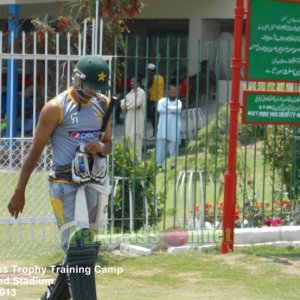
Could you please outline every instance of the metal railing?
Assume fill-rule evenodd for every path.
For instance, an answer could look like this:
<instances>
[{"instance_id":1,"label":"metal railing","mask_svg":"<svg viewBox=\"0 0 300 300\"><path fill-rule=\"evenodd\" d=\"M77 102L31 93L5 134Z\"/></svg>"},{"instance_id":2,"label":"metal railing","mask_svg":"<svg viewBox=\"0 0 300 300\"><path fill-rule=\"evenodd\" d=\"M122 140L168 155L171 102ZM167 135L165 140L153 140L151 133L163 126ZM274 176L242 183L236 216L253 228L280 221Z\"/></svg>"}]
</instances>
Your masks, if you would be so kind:
<instances>
[{"instance_id":1,"label":"metal railing","mask_svg":"<svg viewBox=\"0 0 300 300\"><path fill-rule=\"evenodd\" d=\"M182 227L190 232L190 242L218 242L220 224L222 219L223 179L227 161L228 121L228 105L230 97L230 44L226 45L228 55L226 59L219 57L220 47L218 43L208 45L206 51L199 51L204 48L199 42L197 57L189 57L190 46L187 39L169 38L165 39L142 37L125 37L125 53L121 53L116 39L114 53L103 56L110 63L112 92L122 98L131 90L127 83L130 78L142 76L147 100L144 118L144 133L142 137L142 160L138 159L138 137L134 136L129 150L126 128L127 114L116 107L113 116L113 150L110 161L111 181L115 183L109 206L109 222L106 229L101 233L111 241L114 236L130 236L130 242L137 242L171 228ZM13 192L22 162L33 137L40 110L46 102L71 84L73 65L81 55L93 53L95 47L85 47L85 32L78 36L77 54L70 54L70 40L66 41L66 53L48 53L26 52L26 36L23 32L20 49L12 46L10 53L3 53L4 36L0 32L0 101L1 105L0 162L0 183L1 191L0 228L5 237L2 242L28 239L42 242L57 237L56 226L48 196L47 179L51 157L51 148L47 146L32 176L26 192L27 204L19 220L11 219L6 209L7 203ZM297 127L285 126L257 126L240 124L237 162L238 182L236 213L236 227L274 226L299 223L298 157L299 149L297 142L299 131ZM156 137L152 138L151 120L148 115L149 91L147 83L150 79L145 67L150 63L156 64L156 75L161 74L165 80L164 95L168 97L168 85L172 82L177 88L176 96L182 100L184 110L175 117L175 123L166 125L174 129L178 127L181 119L180 139L173 142L179 145L174 157L166 159L160 169L157 163L158 150ZM10 60L18 64L19 84L20 88L17 97L17 107L11 107L10 111L17 110L17 119L10 118L11 124L4 126L6 106L13 105L11 99L6 99L3 78L6 63ZM254 83L243 88L274 90L299 90L298 85ZM158 101L154 103L156 124L161 117L156 109ZM191 64L196 65L197 73L191 75L189 71ZM58 50L62 42L57 34L55 42ZM130 121L137 129L136 114ZM225 64L227 76L220 77ZM47 50L48 38L46 34L45 44ZM207 70L202 66L206 60ZM15 126L16 134L11 130Z\"/></svg>"}]
</instances>

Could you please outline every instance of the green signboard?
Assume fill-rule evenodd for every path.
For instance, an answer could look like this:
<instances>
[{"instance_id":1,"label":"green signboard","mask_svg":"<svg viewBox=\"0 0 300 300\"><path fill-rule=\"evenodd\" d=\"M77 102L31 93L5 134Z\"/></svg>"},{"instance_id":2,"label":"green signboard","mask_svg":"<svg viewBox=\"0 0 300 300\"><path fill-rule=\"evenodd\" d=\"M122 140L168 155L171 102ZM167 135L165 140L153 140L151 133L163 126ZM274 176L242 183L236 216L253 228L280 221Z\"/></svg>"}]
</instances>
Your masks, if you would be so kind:
<instances>
[{"instance_id":1,"label":"green signboard","mask_svg":"<svg viewBox=\"0 0 300 300\"><path fill-rule=\"evenodd\" d=\"M292 92L286 92L248 91L244 91L243 104L243 113L242 117L243 119L243 123L264 124L285 124L300 125L300 93Z\"/></svg>"},{"instance_id":2,"label":"green signboard","mask_svg":"<svg viewBox=\"0 0 300 300\"><path fill-rule=\"evenodd\" d=\"M248 0L248 7L246 47L246 72L245 76L247 80L280 81L290 81L295 82L300 81L300 0Z\"/></svg>"}]
</instances>

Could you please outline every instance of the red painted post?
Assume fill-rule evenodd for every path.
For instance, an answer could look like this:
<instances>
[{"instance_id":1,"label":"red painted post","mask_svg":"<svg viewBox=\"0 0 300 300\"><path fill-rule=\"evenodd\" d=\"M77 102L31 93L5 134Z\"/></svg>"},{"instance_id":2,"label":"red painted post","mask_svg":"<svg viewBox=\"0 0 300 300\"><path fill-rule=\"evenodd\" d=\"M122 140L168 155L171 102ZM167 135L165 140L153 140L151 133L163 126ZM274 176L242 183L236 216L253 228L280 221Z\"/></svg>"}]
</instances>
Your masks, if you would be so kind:
<instances>
[{"instance_id":1,"label":"red painted post","mask_svg":"<svg viewBox=\"0 0 300 300\"><path fill-rule=\"evenodd\" d=\"M235 13L233 54L232 61L232 91L230 103L230 116L228 150L228 163L226 172L224 178L224 202L223 225L222 229L223 231L221 249L221 253L225 254L233 250L234 236L234 220L236 197L236 183L237 179L236 168L237 143L238 129L238 115L240 107L240 77L242 62L241 58L242 46L243 22L245 12L244 9L244 0L236 0Z\"/></svg>"}]
</instances>

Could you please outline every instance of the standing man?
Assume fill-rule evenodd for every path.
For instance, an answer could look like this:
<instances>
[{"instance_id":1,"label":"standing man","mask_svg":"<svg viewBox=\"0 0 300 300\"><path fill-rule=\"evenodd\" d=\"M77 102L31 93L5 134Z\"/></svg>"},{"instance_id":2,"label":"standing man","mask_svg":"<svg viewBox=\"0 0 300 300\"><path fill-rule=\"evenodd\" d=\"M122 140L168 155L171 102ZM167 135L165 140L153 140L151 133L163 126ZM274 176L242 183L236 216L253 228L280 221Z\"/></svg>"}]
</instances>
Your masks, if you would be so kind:
<instances>
[{"instance_id":1,"label":"standing man","mask_svg":"<svg viewBox=\"0 0 300 300\"><path fill-rule=\"evenodd\" d=\"M31 146L22 166L18 182L14 193L8 205L8 209L12 217L18 218L25 205L25 189L30 176L45 146L50 138L52 153L52 160L50 176L50 197L58 225L62 233L61 245L66 257L58 271L58 277L41 299L53 299L68 300L71 296L75 300L96 300L96 291L94 269L99 247L93 240L94 233L90 229L93 225L106 225L108 196L110 192L106 170L106 157L111 151L111 127L109 122L104 134L100 130L109 99L100 92L108 90L109 69L107 63L99 56L86 56L81 58L75 67L73 75L73 85L50 101L42 109ZM86 272L60 272L60 268L67 268L72 266Z\"/></svg>"},{"instance_id":2,"label":"standing man","mask_svg":"<svg viewBox=\"0 0 300 300\"><path fill-rule=\"evenodd\" d=\"M181 118L182 102L176 98L177 90L176 86L170 84L168 91L168 97L160 99L158 103L157 109L159 113L159 117L157 137L157 156L156 156L158 167L162 169L162 167L167 155L167 150L169 153L171 158L173 158L172 169L175 167L175 163L174 159L178 153L178 148L181 141L180 133L181 129Z\"/></svg>"},{"instance_id":3,"label":"standing man","mask_svg":"<svg viewBox=\"0 0 300 300\"><path fill-rule=\"evenodd\" d=\"M204 60L200 63L201 68L199 73L194 75L190 78L191 80L190 84L191 94L190 98L194 100L190 103L190 108L195 108L197 105L196 101L197 95L198 93L199 95L199 102L198 106L203 106L204 104L205 106L207 94L208 96L208 100L214 100L216 95L215 96L216 88L216 77L215 73L211 70L208 70L208 60ZM197 86L197 82L198 80L198 84Z\"/></svg>"},{"instance_id":4,"label":"standing man","mask_svg":"<svg viewBox=\"0 0 300 300\"><path fill-rule=\"evenodd\" d=\"M149 63L147 68L149 76L148 79L149 102L150 117L153 130L153 137L157 136L156 135L157 123L156 108L156 104L158 100L164 97L164 88L165 86L164 77L156 72L156 67L153 63Z\"/></svg>"},{"instance_id":5,"label":"standing man","mask_svg":"<svg viewBox=\"0 0 300 300\"><path fill-rule=\"evenodd\" d=\"M211 70L208 70L208 60L204 60L202 61L201 62L201 68L199 76L199 87L200 99L206 97L207 91L207 84L208 86L208 95L209 99L213 99L214 96L215 98L216 82L216 77L215 73Z\"/></svg>"},{"instance_id":6,"label":"standing man","mask_svg":"<svg viewBox=\"0 0 300 300\"><path fill-rule=\"evenodd\" d=\"M126 110L125 134L128 138L128 143L129 149L137 148L138 158L140 160L142 160L142 149L144 133L145 111L146 99L146 95L144 90L140 86L141 82L141 78L137 78L137 80L133 77L130 82L131 87L131 91L126 95L125 99L121 100L121 108Z\"/></svg>"}]
</instances>

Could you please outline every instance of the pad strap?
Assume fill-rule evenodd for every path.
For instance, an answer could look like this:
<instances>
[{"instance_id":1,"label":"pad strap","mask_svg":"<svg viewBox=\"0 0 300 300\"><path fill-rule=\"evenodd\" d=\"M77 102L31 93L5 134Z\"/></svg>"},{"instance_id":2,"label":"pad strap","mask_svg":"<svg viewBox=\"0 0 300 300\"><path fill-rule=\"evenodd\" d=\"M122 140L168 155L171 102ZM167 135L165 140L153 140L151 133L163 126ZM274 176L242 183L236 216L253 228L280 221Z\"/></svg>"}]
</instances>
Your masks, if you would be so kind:
<instances>
[{"instance_id":1,"label":"pad strap","mask_svg":"<svg viewBox=\"0 0 300 300\"><path fill-rule=\"evenodd\" d=\"M67 278L67 274L63 273L60 273L58 270L58 274L57 278L54 283L49 286L48 285L48 289L45 293L40 299L41 300L67 300L71 299Z\"/></svg>"}]
</instances>

